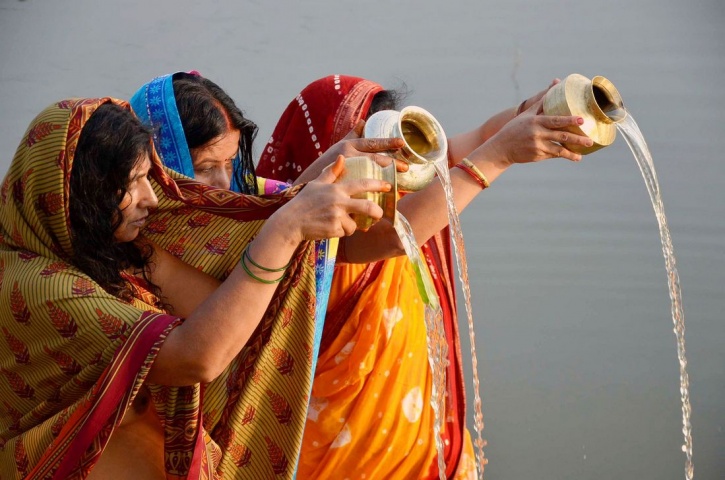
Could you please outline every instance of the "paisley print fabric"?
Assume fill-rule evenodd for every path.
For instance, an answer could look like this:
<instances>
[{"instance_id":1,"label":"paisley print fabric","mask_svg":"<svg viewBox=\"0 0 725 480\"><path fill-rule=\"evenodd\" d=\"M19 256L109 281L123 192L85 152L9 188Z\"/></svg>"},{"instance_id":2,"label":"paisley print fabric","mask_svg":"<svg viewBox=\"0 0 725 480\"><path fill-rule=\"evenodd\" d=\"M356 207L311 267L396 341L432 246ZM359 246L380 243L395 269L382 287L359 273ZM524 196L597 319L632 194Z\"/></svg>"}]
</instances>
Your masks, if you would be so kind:
<instances>
[{"instance_id":1,"label":"paisley print fabric","mask_svg":"<svg viewBox=\"0 0 725 480\"><path fill-rule=\"evenodd\" d=\"M154 308L152 294L139 286L132 302L125 302L109 294L69 262L71 247L68 211L68 185L77 141L84 124L100 104L111 102L129 108L127 102L106 98L65 100L49 106L29 125L0 189L0 433L0 478L85 478L139 390L167 334L184 320ZM316 244L307 242L299 247L288 272L252 338L222 375L209 384L180 387L150 385L152 401L165 431L165 462L167 479L226 478L292 478L300 448L311 385L316 300ZM152 183L160 205L150 216L144 234L179 258L222 280L237 263L244 248L267 218L297 193L297 187L276 195L253 197L207 187L163 167L157 156L153 158Z\"/></svg>"},{"instance_id":2,"label":"paisley print fabric","mask_svg":"<svg viewBox=\"0 0 725 480\"><path fill-rule=\"evenodd\" d=\"M155 78L138 89L130 101L131 107L143 122L154 129L154 144L159 152L162 163L167 167L190 178L194 177L192 155L186 140L181 119L178 112L173 85L174 74L167 74ZM316 286L315 319L316 330L312 350L312 361L313 371L318 355L320 342L326 311L328 294L335 262L335 255L338 243L338 239L329 239L316 242L315 258ZM273 179L269 179L256 176L257 190L262 195L275 195L291 187L289 183ZM240 193L240 186L237 181L237 176L233 174L230 189ZM238 155L233 161L234 169L238 169L242 163ZM198 71L194 70L187 73L194 75L201 75Z\"/></svg>"}]
</instances>

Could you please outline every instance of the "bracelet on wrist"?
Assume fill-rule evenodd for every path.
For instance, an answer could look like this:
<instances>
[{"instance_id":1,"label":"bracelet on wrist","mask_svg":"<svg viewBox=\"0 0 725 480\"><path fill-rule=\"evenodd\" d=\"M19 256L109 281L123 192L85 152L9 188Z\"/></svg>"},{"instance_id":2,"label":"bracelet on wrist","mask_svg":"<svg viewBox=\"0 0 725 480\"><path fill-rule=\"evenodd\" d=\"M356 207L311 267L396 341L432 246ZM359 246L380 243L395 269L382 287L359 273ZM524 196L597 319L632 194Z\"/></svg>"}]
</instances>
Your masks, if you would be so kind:
<instances>
[{"instance_id":1,"label":"bracelet on wrist","mask_svg":"<svg viewBox=\"0 0 725 480\"><path fill-rule=\"evenodd\" d=\"M251 244L248 244L243 253L243 257L245 257L252 265L261 270L265 272L282 272L286 270L290 266L291 262L290 262L282 267L274 269L264 267L253 260L250 255L249 250Z\"/></svg>"},{"instance_id":2,"label":"bracelet on wrist","mask_svg":"<svg viewBox=\"0 0 725 480\"><path fill-rule=\"evenodd\" d=\"M480 185L482 190L488 188L490 185L490 183L486 177L480 169L473 164L469 159L463 158L461 162L454 166L458 168L465 172L471 177Z\"/></svg>"},{"instance_id":3,"label":"bracelet on wrist","mask_svg":"<svg viewBox=\"0 0 725 480\"><path fill-rule=\"evenodd\" d=\"M283 267L276 269L272 269L262 266L253 260L250 255L249 250L251 243L245 247L241 257L241 266L249 277L261 283L268 284L275 284L283 280L286 275L286 270L289 266L291 262ZM247 264L247 262L263 272L275 273L284 272L279 278L270 280L261 278L253 273Z\"/></svg>"}]
</instances>

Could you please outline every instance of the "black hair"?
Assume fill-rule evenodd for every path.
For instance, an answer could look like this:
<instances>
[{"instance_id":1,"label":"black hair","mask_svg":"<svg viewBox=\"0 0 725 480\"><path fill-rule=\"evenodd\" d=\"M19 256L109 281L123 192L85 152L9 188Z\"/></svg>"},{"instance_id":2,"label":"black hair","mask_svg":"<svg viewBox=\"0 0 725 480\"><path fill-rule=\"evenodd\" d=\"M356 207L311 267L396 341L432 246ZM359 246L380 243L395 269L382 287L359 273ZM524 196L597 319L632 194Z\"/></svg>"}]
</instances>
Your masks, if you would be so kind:
<instances>
[{"instance_id":1,"label":"black hair","mask_svg":"<svg viewBox=\"0 0 725 480\"><path fill-rule=\"evenodd\" d=\"M400 110L403 103L410 93L407 85L403 83L399 88L388 90L384 90L377 92L374 96L367 114L366 119L370 117L373 114L385 110Z\"/></svg>"},{"instance_id":2,"label":"black hair","mask_svg":"<svg viewBox=\"0 0 725 480\"><path fill-rule=\"evenodd\" d=\"M126 193L130 175L133 169L145 154L152 155L151 131L147 128L129 111L115 104L107 103L98 107L85 124L80 134L74 157L70 179L69 212L73 253L70 261L88 275L108 292L126 301L131 301L135 289L120 273L132 267L141 273L158 298L158 288L150 282L146 274L152 253L151 246L140 246L135 242L118 242L113 235L123 220L120 204Z\"/></svg>"},{"instance_id":3,"label":"black hair","mask_svg":"<svg viewBox=\"0 0 725 480\"><path fill-rule=\"evenodd\" d=\"M189 150L205 146L213 139L227 132L229 121L233 127L240 131L240 142L241 162L233 173L243 193L256 195L258 193L253 160L252 144L259 128L255 123L244 117L243 113L225 91L212 81L201 76L184 73L176 73L173 78L174 93L179 114Z\"/></svg>"}]
</instances>

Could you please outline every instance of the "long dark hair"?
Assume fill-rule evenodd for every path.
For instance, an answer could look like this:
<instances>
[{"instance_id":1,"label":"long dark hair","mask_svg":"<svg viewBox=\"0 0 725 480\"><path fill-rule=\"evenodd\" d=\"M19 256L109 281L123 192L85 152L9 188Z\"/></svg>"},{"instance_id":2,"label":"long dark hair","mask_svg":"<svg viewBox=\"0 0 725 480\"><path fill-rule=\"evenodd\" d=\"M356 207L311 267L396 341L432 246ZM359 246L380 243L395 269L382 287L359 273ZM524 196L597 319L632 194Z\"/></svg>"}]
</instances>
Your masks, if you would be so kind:
<instances>
[{"instance_id":1,"label":"long dark hair","mask_svg":"<svg viewBox=\"0 0 725 480\"><path fill-rule=\"evenodd\" d=\"M203 147L213 139L227 132L229 121L233 127L240 131L240 143L241 161L233 173L242 193L257 195L257 186L253 160L252 143L259 129L255 123L244 117L243 113L225 91L212 81L201 76L183 73L176 73L173 78L174 93L179 114L189 149Z\"/></svg>"},{"instance_id":2,"label":"long dark hair","mask_svg":"<svg viewBox=\"0 0 725 480\"><path fill-rule=\"evenodd\" d=\"M148 280L146 273L152 252L151 247L141 247L135 242L117 242L113 234L123 221L120 204L126 193L130 175L133 169L144 154L152 155L151 131L140 123L130 112L114 104L103 104L93 113L81 131L74 158L70 180L69 211L73 252L71 261L109 293L127 301L132 300L134 287L120 275L122 271L131 268L141 273L158 298L158 289Z\"/></svg>"}]
</instances>

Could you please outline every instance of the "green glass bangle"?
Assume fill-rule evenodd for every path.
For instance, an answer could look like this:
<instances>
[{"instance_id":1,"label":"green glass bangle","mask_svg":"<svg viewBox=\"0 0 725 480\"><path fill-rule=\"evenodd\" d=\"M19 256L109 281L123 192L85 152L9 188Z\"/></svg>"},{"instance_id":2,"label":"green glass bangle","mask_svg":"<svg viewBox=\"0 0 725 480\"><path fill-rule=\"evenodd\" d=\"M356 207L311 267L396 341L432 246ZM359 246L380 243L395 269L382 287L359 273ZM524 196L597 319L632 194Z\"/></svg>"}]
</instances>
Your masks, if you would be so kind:
<instances>
[{"instance_id":1,"label":"green glass bangle","mask_svg":"<svg viewBox=\"0 0 725 480\"><path fill-rule=\"evenodd\" d=\"M280 282L285 277L286 273L281 276L281 277L277 279L269 280L263 279L255 275L249 268L246 263L245 259L246 255L243 255L240 263L248 276L257 281L261 283L270 285L271 284L276 284Z\"/></svg>"},{"instance_id":2,"label":"green glass bangle","mask_svg":"<svg viewBox=\"0 0 725 480\"><path fill-rule=\"evenodd\" d=\"M282 272L286 270L290 266L291 262L280 268L274 269L267 268L260 265L254 261L249 253L249 248L251 244L248 244L243 253L243 258L245 257L253 266L263 271L268 272Z\"/></svg>"}]
</instances>

